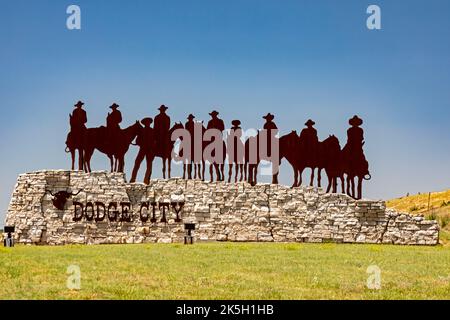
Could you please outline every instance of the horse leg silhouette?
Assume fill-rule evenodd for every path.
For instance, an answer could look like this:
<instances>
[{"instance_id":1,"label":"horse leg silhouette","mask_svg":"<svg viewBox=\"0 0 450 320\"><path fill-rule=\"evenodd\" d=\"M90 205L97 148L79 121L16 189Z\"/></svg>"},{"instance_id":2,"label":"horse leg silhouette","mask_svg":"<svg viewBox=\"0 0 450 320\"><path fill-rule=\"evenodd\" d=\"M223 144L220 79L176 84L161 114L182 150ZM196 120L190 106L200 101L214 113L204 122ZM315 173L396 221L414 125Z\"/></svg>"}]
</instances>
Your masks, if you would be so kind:
<instances>
[{"instance_id":1,"label":"horse leg silhouette","mask_svg":"<svg viewBox=\"0 0 450 320\"><path fill-rule=\"evenodd\" d=\"M76 150L74 149L70 149L71 157L71 169L72 171L75 170L75 154Z\"/></svg>"},{"instance_id":2,"label":"horse leg silhouette","mask_svg":"<svg viewBox=\"0 0 450 320\"><path fill-rule=\"evenodd\" d=\"M273 173L272 176L272 184L278 184L278 173Z\"/></svg>"},{"instance_id":3,"label":"horse leg silhouette","mask_svg":"<svg viewBox=\"0 0 450 320\"><path fill-rule=\"evenodd\" d=\"M201 180L204 181L205 181L205 175L206 165L205 160L202 160L202 171Z\"/></svg>"},{"instance_id":4,"label":"horse leg silhouette","mask_svg":"<svg viewBox=\"0 0 450 320\"><path fill-rule=\"evenodd\" d=\"M357 177L358 181L357 182L357 198L355 199L361 199L362 197L362 184L363 176L359 175Z\"/></svg>"},{"instance_id":5,"label":"horse leg silhouette","mask_svg":"<svg viewBox=\"0 0 450 320\"><path fill-rule=\"evenodd\" d=\"M216 175L216 181L222 181L222 177L221 173L220 166L219 164L215 164L214 167L215 167Z\"/></svg>"},{"instance_id":6,"label":"horse leg silhouette","mask_svg":"<svg viewBox=\"0 0 450 320\"><path fill-rule=\"evenodd\" d=\"M191 162L187 165L188 175L188 179L192 179L192 162Z\"/></svg>"},{"instance_id":7,"label":"horse leg silhouette","mask_svg":"<svg viewBox=\"0 0 450 320\"><path fill-rule=\"evenodd\" d=\"M340 177L341 183L342 193L345 194L345 183L343 174L341 174Z\"/></svg>"},{"instance_id":8,"label":"horse leg silhouette","mask_svg":"<svg viewBox=\"0 0 450 320\"><path fill-rule=\"evenodd\" d=\"M227 166L229 167L228 178L228 183L231 183L231 180L233 168L233 164L231 163Z\"/></svg>"},{"instance_id":9,"label":"horse leg silhouette","mask_svg":"<svg viewBox=\"0 0 450 320\"><path fill-rule=\"evenodd\" d=\"M243 164L239 164L240 174L239 182L240 181L241 183L243 180L243 176L244 166Z\"/></svg>"},{"instance_id":10,"label":"horse leg silhouette","mask_svg":"<svg viewBox=\"0 0 450 320\"><path fill-rule=\"evenodd\" d=\"M83 162L83 152L82 148L77 148L78 152L78 167L80 171L83 170L84 163Z\"/></svg>"},{"instance_id":11,"label":"horse leg silhouette","mask_svg":"<svg viewBox=\"0 0 450 320\"><path fill-rule=\"evenodd\" d=\"M298 170L294 168L294 181L292 187L293 188L298 186Z\"/></svg>"},{"instance_id":12,"label":"horse leg silhouette","mask_svg":"<svg viewBox=\"0 0 450 320\"><path fill-rule=\"evenodd\" d=\"M137 175L142 162L143 161L145 157L145 153L143 150L143 148L140 148L140 149L137 156L135 160L134 168L133 169L131 178L130 183L132 183L136 182Z\"/></svg>"},{"instance_id":13,"label":"horse leg silhouette","mask_svg":"<svg viewBox=\"0 0 450 320\"><path fill-rule=\"evenodd\" d=\"M84 152L84 156L85 170L87 173L91 172L91 165L90 165L92 154L93 156L94 149L92 148L86 148Z\"/></svg>"},{"instance_id":14,"label":"horse leg silhouette","mask_svg":"<svg viewBox=\"0 0 450 320\"><path fill-rule=\"evenodd\" d=\"M167 162L168 160L168 177L170 180L171 176L171 161L172 159L170 155L169 156Z\"/></svg>"},{"instance_id":15,"label":"horse leg silhouette","mask_svg":"<svg viewBox=\"0 0 450 320\"><path fill-rule=\"evenodd\" d=\"M167 178L166 177L166 160L164 156L160 159L162 159L162 167L163 179Z\"/></svg>"},{"instance_id":16,"label":"horse leg silhouette","mask_svg":"<svg viewBox=\"0 0 450 320\"><path fill-rule=\"evenodd\" d=\"M209 167L210 178L210 182L213 182L213 164L210 164Z\"/></svg>"},{"instance_id":17,"label":"horse leg silhouette","mask_svg":"<svg viewBox=\"0 0 450 320\"><path fill-rule=\"evenodd\" d=\"M152 164L154 159L153 155L149 154L147 154L145 155L146 161L146 170L144 178L144 183L148 185L150 182L150 180L152 172Z\"/></svg>"},{"instance_id":18,"label":"horse leg silhouette","mask_svg":"<svg viewBox=\"0 0 450 320\"><path fill-rule=\"evenodd\" d=\"M311 172L310 185L312 188L314 179L314 174L315 168L313 167L311 167Z\"/></svg>"}]
</instances>

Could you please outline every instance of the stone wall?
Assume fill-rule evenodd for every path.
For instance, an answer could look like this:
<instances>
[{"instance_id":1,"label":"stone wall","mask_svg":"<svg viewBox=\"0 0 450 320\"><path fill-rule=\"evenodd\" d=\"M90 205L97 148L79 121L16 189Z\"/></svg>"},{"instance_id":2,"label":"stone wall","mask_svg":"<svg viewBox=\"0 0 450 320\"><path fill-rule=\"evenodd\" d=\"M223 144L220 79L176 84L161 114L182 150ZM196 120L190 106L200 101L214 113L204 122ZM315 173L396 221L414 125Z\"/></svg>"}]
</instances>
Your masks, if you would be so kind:
<instances>
[{"instance_id":1,"label":"stone wall","mask_svg":"<svg viewBox=\"0 0 450 320\"><path fill-rule=\"evenodd\" d=\"M429 221L420 216L414 216L387 209L383 201L355 200L343 194L326 194L320 189L309 187L290 188L282 185L261 184L254 186L244 183L204 182L196 180L183 180L179 178L167 180L152 180L150 185L125 183L125 174L101 172L85 173L77 171L40 171L20 175L14 190L6 218L6 225L16 225L15 239L20 243L50 244L54 245L74 243L100 244L104 243L183 242L185 232L183 223L196 223L195 241L256 241L301 242L376 243L418 245L434 245L438 243L439 226L435 221ZM103 221L87 221L85 216L81 221L74 221L74 200L85 205L89 202L117 203L120 210L120 202L131 202L131 221L112 221L106 216ZM185 202L179 222L174 211L172 207L167 214L167 222L161 222L162 214L157 203ZM63 210L56 209L52 202L52 197L46 189L54 193L60 191L81 192L67 200ZM149 219L144 223L140 218L141 203L156 202L155 223ZM152 205L143 209L142 215L152 217ZM103 216L101 208L98 217Z\"/></svg>"}]
</instances>

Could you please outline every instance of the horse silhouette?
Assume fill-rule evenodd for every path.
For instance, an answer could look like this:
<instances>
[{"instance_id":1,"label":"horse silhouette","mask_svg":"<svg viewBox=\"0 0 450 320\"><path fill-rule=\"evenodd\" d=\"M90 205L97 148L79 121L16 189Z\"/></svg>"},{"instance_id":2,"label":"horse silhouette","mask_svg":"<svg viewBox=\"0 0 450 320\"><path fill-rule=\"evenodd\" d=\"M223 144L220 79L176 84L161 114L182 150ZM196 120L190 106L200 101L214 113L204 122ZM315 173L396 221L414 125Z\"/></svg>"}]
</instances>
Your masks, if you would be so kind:
<instances>
[{"instance_id":1,"label":"horse silhouette","mask_svg":"<svg viewBox=\"0 0 450 320\"><path fill-rule=\"evenodd\" d=\"M75 119L72 114L69 114L69 124L71 129L67 136L66 141L66 150L65 148L66 153L71 153L71 170L75 170L75 164L76 152L78 149L78 164L79 170L83 170L84 166L84 151L83 153L84 145L84 141L86 132L86 128L76 123Z\"/></svg>"},{"instance_id":2,"label":"horse silhouette","mask_svg":"<svg viewBox=\"0 0 450 320\"><path fill-rule=\"evenodd\" d=\"M348 150L347 145L343 148L342 157L343 161L342 168L343 166L343 171L347 176L346 180L347 186L346 193L350 196L356 199L362 199L362 184L363 180L371 180L371 175L369 171L369 166L368 162L365 158L362 148L357 152L351 153L346 150ZM357 178L357 193L355 193L355 178Z\"/></svg>"},{"instance_id":3,"label":"horse silhouette","mask_svg":"<svg viewBox=\"0 0 450 320\"><path fill-rule=\"evenodd\" d=\"M138 120L134 124L125 129L120 129L116 141L108 141L108 135L107 128L103 126L96 128L88 128L85 135L84 152L85 168L86 172L91 172L91 159L95 149L107 155L110 160L111 168L111 172L124 172L125 161L124 160L125 155L134 139L135 139L142 127Z\"/></svg>"},{"instance_id":4,"label":"horse silhouette","mask_svg":"<svg viewBox=\"0 0 450 320\"><path fill-rule=\"evenodd\" d=\"M246 180L252 185L258 184L257 183L258 167L261 161L263 160L272 162L272 184L278 184L278 170L274 171L274 164L278 166L281 158L273 159L274 143L275 141L275 147L278 147L279 143L279 138L273 137L274 141L268 142L269 136L269 130L265 131L268 133L266 135L262 135L261 129L256 136L252 136L247 139L244 146L245 150L245 160L244 169L247 174ZM261 141L264 141L266 148L270 147L271 150L267 150L269 154L261 155Z\"/></svg>"},{"instance_id":5,"label":"horse silhouette","mask_svg":"<svg viewBox=\"0 0 450 320\"><path fill-rule=\"evenodd\" d=\"M324 168L328 179L327 193L331 191L336 194L337 190L337 179L340 179L342 188L342 192L345 193L344 176L343 172L342 159L342 153L338 138L332 134L328 138L321 142L319 142L318 151L317 163L318 173L318 187L321 187L321 172Z\"/></svg>"},{"instance_id":6,"label":"horse silhouette","mask_svg":"<svg viewBox=\"0 0 450 320\"><path fill-rule=\"evenodd\" d=\"M194 121L185 123L185 129L189 132L190 136L190 152L184 152L184 149L188 147L182 143L182 147L179 155L183 162L183 179L192 179L192 177L196 179L200 179L204 180L204 171L205 163L203 157L203 151L207 144L203 140L203 136L206 131L206 129L203 124L203 121ZM196 151L196 147L200 147L200 155L196 157L195 155ZM192 168L194 171L194 175L192 176ZM192 120L194 117L191 114Z\"/></svg>"},{"instance_id":7,"label":"horse silhouette","mask_svg":"<svg viewBox=\"0 0 450 320\"><path fill-rule=\"evenodd\" d=\"M168 178L171 179L171 170L172 152L176 141L172 141L171 138L172 134L175 130L184 128L181 122L177 122L168 132L169 141L163 140L157 140L156 143L155 157L158 157L162 159L162 168L163 178L166 179L166 162L167 164L167 170Z\"/></svg>"}]
</instances>

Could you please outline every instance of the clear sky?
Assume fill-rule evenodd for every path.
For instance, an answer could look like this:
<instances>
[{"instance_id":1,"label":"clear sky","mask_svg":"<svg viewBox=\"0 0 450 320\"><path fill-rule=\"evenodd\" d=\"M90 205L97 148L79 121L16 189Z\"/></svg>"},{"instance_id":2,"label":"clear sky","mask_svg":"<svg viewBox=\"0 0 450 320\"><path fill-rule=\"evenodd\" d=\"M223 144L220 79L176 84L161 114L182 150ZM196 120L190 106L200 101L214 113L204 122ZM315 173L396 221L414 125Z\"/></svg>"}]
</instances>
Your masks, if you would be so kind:
<instances>
[{"instance_id":1,"label":"clear sky","mask_svg":"<svg viewBox=\"0 0 450 320\"><path fill-rule=\"evenodd\" d=\"M64 151L70 111L79 98L86 103L89 127L103 125L112 101L120 104L125 126L146 116L155 116L159 104L166 104L172 120L184 121L190 111L200 119L208 120L208 113L215 107L228 125L234 119L241 119L244 128L260 128L264 122L261 116L271 111L282 134L295 129L299 132L308 118L315 119L320 140L334 132L344 145L349 118L356 113L364 119L365 149L373 179L363 187L365 196L376 199L450 188L450 2L446 0L389 1L337 0L303 1L248 0L74 1L0 1L0 151L0 217L1 225L18 174L41 169L70 168L70 158ZM366 10L369 4L379 4L382 14L382 30L371 31L366 28ZM66 9L71 3L81 6L81 30L67 30L66 25ZM95 154L93 169L108 169L108 163L103 155ZM291 168L283 165L280 182L291 185ZM129 175L137 150L133 146L127 157L126 170ZM161 177L159 159L152 177Z\"/></svg>"}]
</instances>

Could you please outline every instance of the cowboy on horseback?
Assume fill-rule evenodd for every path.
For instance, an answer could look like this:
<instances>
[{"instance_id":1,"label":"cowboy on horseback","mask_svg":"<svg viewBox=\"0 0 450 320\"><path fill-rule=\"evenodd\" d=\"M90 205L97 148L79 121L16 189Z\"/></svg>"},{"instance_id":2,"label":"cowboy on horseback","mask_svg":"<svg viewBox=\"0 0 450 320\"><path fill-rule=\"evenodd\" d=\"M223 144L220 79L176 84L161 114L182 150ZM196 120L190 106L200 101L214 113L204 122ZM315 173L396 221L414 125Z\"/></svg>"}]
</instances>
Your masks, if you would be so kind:
<instances>
[{"instance_id":1,"label":"cowboy on horseback","mask_svg":"<svg viewBox=\"0 0 450 320\"><path fill-rule=\"evenodd\" d=\"M77 108L72 112L71 119L71 127L85 130L86 128L85 124L87 123L87 116L86 112L83 108L84 103L81 101L79 101L73 106Z\"/></svg>"},{"instance_id":2,"label":"cowboy on horseback","mask_svg":"<svg viewBox=\"0 0 450 320\"><path fill-rule=\"evenodd\" d=\"M145 127L141 129L136 139L136 145L140 146L138 154L136 158L134 167L132 172L132 176L130 182L131 183L135 182L139 168L145 157L146 161L146 170L144 178L144 183L149 184L152 171L152 163L155 156L155 144L154 129L150 127L151 123L154 122L152 118L148 117L141 120L142 125Z\"/></svg>"},{"instance_id":3,"label":"cowboy on horseback","mask_svg":"<svg viewBox=\"0 0 450 320\"><path fill-rule=\"evenodd\" d=\"M344 171L347 175L347 194L355 198L360 199L362 196L362 179L369 180L371 177L368 169L369 165L365 157L363 149L364 141L364 130L360 127L363 123L363 120L356 115L349 119L350 128L347 131L347 143L342 150L342 154L344 169ZM358 178L357 187L357 194L355 191L355 187L354 178Z\"/></svg>"},{"instance_id":4,"label":"cowboy on horseback","mask_svg":"<svg viewBox=\"0 0 450 320\"><path fill-rule=\"evenodd\" d=\"M349 123L352 127L347 130L347 145L349 150L348 151L350 154L358 151L362 151L362 148L364 144L364 132L362 128L360 127L363 123L363 120L359 118L356 114L353 118L349 119Z\"/></svg>"},{"instance_id":5,"label":"cowboy on horseback","mask_svg":"<svg viewBox=\"0 0 450 320\"><path fill-rule=\"evenodd\" d=\"M207 129L216 129L222 132L225 130L225 126L223 120L218 117L219 114L220 113L215 110L208 114L210 115L212 119L210 120L209 121L207 125Z\"/></svg>"},{"instance_id":6,"label":"cowboy on horseback","mask_svg":"<svg viewBox=\"0 0 450 320\"><path fill-rule=\"evenodd\" d=\"M119 137L120 133L120 124L122 121L122 117L121 113L118 109L119 105L115 103L114 103L108 108L112 109L112 112L108 114L106 121L107 125L107 136L108 144L113 146L115 142L116 144Z\"/></svg>"},{"instance_id":7,"label":"cowboy on horseback","mask_svg":"<svg viewBox=\"0 0 450 320\"><path fill-rule=\"evenodd\" d=\"M313 120L309 119L304 125L308 127L302 130L300 134L300 139L303 145L303 151L309 161L315 161L317 156L318 146L319 142L318 138L317 131L314 127L315 123Z\"/></svg>"},{"instance_id":8,"label":"cowboy on horseback","mask_svg":"<svg viewBox=\"0 0 450 320\"><path fill-rule=\"evenodd\" d=\"M77 148L79 151L79 170L83 170L83 158L84 138L86 131L87 116L86 112L83 108L84 103L82 101L78 101L74 106L75 108L70 116L70 126L71 128L66 141L66 152L70 152L72 155L72 170L74 170L75 152Z\"/></svg>"}]
</instances>

